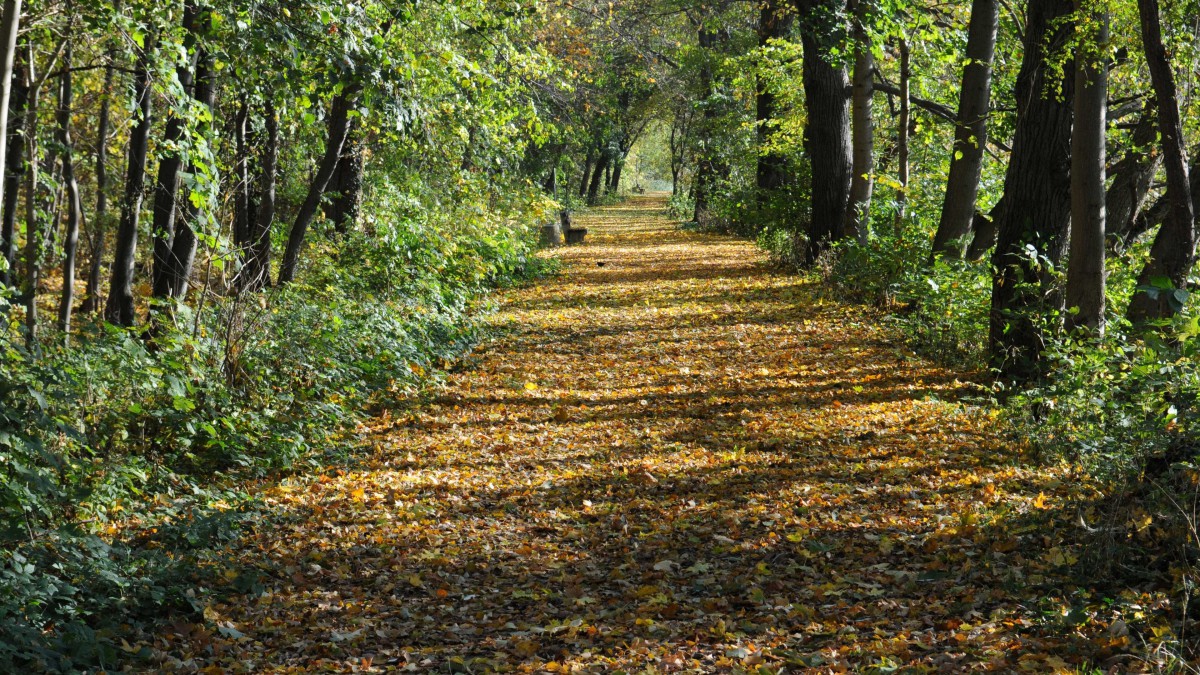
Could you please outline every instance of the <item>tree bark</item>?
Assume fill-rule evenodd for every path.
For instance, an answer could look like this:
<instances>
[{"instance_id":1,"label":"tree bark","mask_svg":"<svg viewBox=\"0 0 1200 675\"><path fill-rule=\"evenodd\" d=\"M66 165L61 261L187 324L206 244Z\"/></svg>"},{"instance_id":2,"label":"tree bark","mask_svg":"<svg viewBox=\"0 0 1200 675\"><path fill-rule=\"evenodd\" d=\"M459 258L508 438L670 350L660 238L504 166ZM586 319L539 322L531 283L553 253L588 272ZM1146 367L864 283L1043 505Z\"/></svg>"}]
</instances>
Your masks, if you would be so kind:
<instances>
[{"instance_id":1,"label":"tree bark","mask_svg":"<svg viewBox=\"0 0 1200 675\"><path fill-rule=\"evenodd\" d=\"M808 116L805 138L806 150L811 163L811 219L807 246L803 259L806 265L812 265L834 242L843 238L846 208L848 203L852 169L848 74L843 66L829 62L823 42L824 37L839 30L830 18L841 14L845 7L845 0L799 0L799 9L802 17L803 79Z\"/></svg>"},{"instance_id":2,"label":"tree bark","mask_svg":"<svg viewBox=\"0 0 1200 675\"><path fill-rule=\"evenodd\" d=\"M28 98L25 113L24 127L27 161L25 177L26 183L25 216L26 232L25 253L26 273L24 297L26 304L26 341L31 345L36 341L38 324L38 308L36 300L39 287L45 237L38 216L39 161L38 136L39 90L32 42L25 42Z\"/></svg>"},{"instance_id":3,"label":"tree bark","mask_svg":"<svg viewBox=\"0 0 1200 675\"><path fill-rule=\"evenodd\" d=\"M729 168L722 155L716 139L716 129L721 115L714 99L718 86L717 75L712 64L717 48L730 38L726 29L713 29L706 26L698 30L698 44L702 53L703 62L700 68L701 89L704 93L705 103L702 110L700 131L702 139L693 182L694 202L693 220L698 223L707 220L712 194L719 181L728 176Z\"/></svg>"},{"instance_id":4,"label":"tree bark","mask_svg":"<svg viewBox=\"0 0 1200 675\"><path fill-rule=\"evenodd\" d=\"M987 143L987 117L989 109L992 69L998 26L998 0L973 0L969 26L966 53L967 63L963 70L959 107L957 115L953 151L939 225L934 238L930 260L940 255L956 258L963 258L967 237L972 230L984 151Z\"/></svg>"},{"instance_id":5,"label":"tree bark","mask_svg":"<svg viewBox=\"0 0 1200 675\"><path fill-rule=\"evenodd\" d=\"M908 188L910 177L910 155L909 130L911 123L911 103L910 96L911 62L910 49L906 38L902 35L899 40L900 70L899 95L899 111L897 125L897 144L898 164L897 179L900 186L896 196L897 206L894 228L897 237L903 232L903 226L907 213Z\"/></svg>"},{"instance_id":6,"label":"tree bark","mask_svg":"<svg viewBox=\"0 0 1200 675\"><path fill-rule=\"evenodd\" d=\"M350 113L354 103L352 97L356 90L348 86L332 98L327 125L328 132L324 154L310 185L307 195L298 212L290 231L278 278L280 284L290 283L294 279L306 233L320 206L321 199L332 175L342 151L343 145L348 134L351 121Z\"/></svg>"},{"instance_id":7,"label":"tree bark","mask_svg":"<svg viewBox=\"0 0 1200 675\"><path fill-rule=\"evenodd\" d=\"M24 164L25 139L23 131L26 106L28 101L27 75L24 66L19 64L10 74L11 84L10 110L8 116L10 122L7 127L6 170L4 177L5 186L3 196L2 227L0 227L0 247L7 264L2 277L4 285L13 282L16 262L16 221L20 188L25 169Z\"/></svg>"},{"instance_id":8,"label":"tree bark","mask_svg":"<svg viewBox=\"0 0 1200 675\"><path fill-rule=\"evenodd\" d=\"M601 151L593 170L587 194L586 203L590 206L598 205L600 186L604 179L605 174L609 161L608 151Z\"/></svg>"},{"instance_id":9,"label":"tree bark","mask_svg":"<svg viewBox=\"0 0 1200 675\"><path fill-rule=\"evenodd\" d=\"M1186 292L1187 278L1195 261L1195 217L1175 80L1170 59L1162 40L1158 0L1138 0L1141 33L1152 83L1157 101L1159 133L1163 150L1163 164L1167 180L1168 214L1153 243L1149 259L1139 275L1138 289L1132 297L1128 311L1129 320L1137 326L1172 316L1180 310L1186 297L1177 295L1181 291Z\"/></svg>"},{"instance_id":10,"label":"tree bark","mask_svg":"<svg viewBox=\"0 0 1200 675\"><path fill-rule=\"evenodd\" d=\"M148 37L134 75L134 93L137 110L137 120L130 137L122 209L111 271L111 280L105 311L105 320L117 325L129 327L135 323L135 309L133 293L133 281L139 221L145 185L148 145L152 121L151 113L152 93L150 77L153 46Z\"/></svg>"},{"instance_id":11,"label":"tree bark","mask_svg":"<svg viewBox=\"0 0 1200 675\"><path fill-rule=\"evenodd\" d=\"M1161 164L1162 157L1158 144L1157 114L1153 104L1146 104L1131 136L1131 144L1122 157L1112 166L1110 186L1106 194L1106 233L1109 246L1116 250L1122 249L1138 227L1138 223L1145 209L1148 194L1154 175Z\"/></svg>"},{"instance_id":12,"label":"tree bark","mask_svg":"<svg viewBox=\"0 0 1200 675\"><path fill-rule=\"evenodd\" d=\"M111 48L108 53L103 88L98 116L95 163L96 197L96 205L94 214L91 253L85 299L79 311L90 313L98 311L100 307L101 279L106 238L105 233L108 199L107 163L108 159L107 147L110 122L111 96L116 69L114 64L117 50Z\"/></svg>"},{"instance_id":13,"label":"tree bark","mask_svg":"<svg viewBox=\"0 0 1200 675\"><path fill-rule=\"evenodd\" d=\"M236 157L234 170L237 178L237 186L233 230L234 243L245 265L251 255L253 236L253 227L257 205L255 194L257 182L256 163L252 156L253 151L251 110L248 102L243 100L234 122Z\"/></svg>"},{"instance_id":14,"label":"tree bark","mask_svg":"<svg viewBox=\"0 0 1200 675\"><path fill-rule=\"evenodd\" d=\"M164 134L164 150L160 153L152 214L153 251L152 296L159 299L171 297L174 285L171 270L173 265L172 250L175 233L183 159L179 145L183 139L187 121L174 114L170 114ZM189 1L185 5L182 22L186 35L184 48L189 53L195 42L194 36L198 11L194 2ZM176 75L182 87L185 99L192 97L193 71L188 62L176 68Z\"/></svg>"},{"instance_id":15,"label":"tree bark","mask_svg":"<svg viewBox=\"0 0 1200 675\"><path fill-rule=\"evenodd\" d=\"M328 191L333 192L329 210L329 216L337 233L344 235L356 221L360 209L363 170L363 156L361 131L356 120L352 125Z\"/></svg>"},{"instance_id":16,"label":"tree bark","mask_svg":"<svg viewBox=\"0 0 1200 675\"><path fill-rule=\"evenodd\" d=\"M1061 81L1048 82L1046 56L1061 48L1074 31L1069 19L1074 9L1070 0L1029 0L1023 58L1016 85L1017 122L1002 198L1004 206L994 218L998 241L992 255L993 277L989 338L991 363L1005 379L1026 383L1040 376L1044 339L1038 319L1041 312L1059 308L1053 292L1051 269L1061 260L1070 219L1070 147L1074 77L1063 77ZM1061 97L1054 94L1055 88L1061 88ZM1070 73L1073 66L1068 65L1063 72Z\"/></svg>"},{"instance_id":17,"label":"tree bark","mask_svg":"<svg viewBox=\"0 0 1200 675\"><path fill-rule=\"evenodd\" d=\"M82 216L82 206L79 187L74 172L74 152L71 123L73 109L72 56L72 47L68 45L64 54L60 84L59 103L57 111L63 182L66 190L68 205L68 215L64 240L64 254L62 272L62 289L58 320L59 329L66 335L65 339L69 341L73 303L77 247Z\"/></svg>"},{"instance_id":18,"label":"tree bark","mask_svg":"<svg viewBox=\"0 0 1200 675\"><path fill-rule=\"evenodd\" d=\"M845 236L855 238L865 244L869 234L869 216L873 187L874 163L872 94L872 80L875 68L870 39L866 29L869 8L866 0L852 0L851 9L853 17L854 66L852 88L852 175L844 226Z\"/></svg>"},{"instance_id":19,"label":"tree bark","mask_svg":"<svg viewBox=\"0 0 1200 675\"><path fill-rule=\"evenodd\" d=\"M582 200L587 194L593 164L595 160L594 149L589 148L585 160L583 167L581 180L578 195Z\"/></svg>"},{"instance_id":20,"label":"tree bark","mask_svg":"<svg viewBox=\"0 0 1200 675\"><path fill-rule=\"evenodd\" d=\"M13 70L17 49L17 38L22 5L22 0L4 0L3 7L0 11L0 142L12 144L7 131L10 125L9 112L11 95L14 89ZM10 279L10 271L15 260L15 232L13 226L5 219L1 245L8 264L4 279L6 284ZM8 193L16 190L7 180L6 163L8 157L7 146L0 149L0 192L0 204L9 204ZM12 210L15 216L15 204Z\"/></svg>"},{"instance_id":21,"label":"tree bark","mask_svg":"<svg viewBox=\"0 0 1200 675\"><path fill-rule=\"evenodd\" d=\"M1071 213L1070 246L1066 290L1066 326L1072 329L1083 329L1098 337L1103 335L1105 302L1105 221L1107 78L1108 15L1088 4L1095 0L1076 0L1076 8L1081 16L1089 15L1087 25L1096 25L1095 34L1081 36L1087 48L1076 50L1074 116L1071 146Z\"/></svg>"},{"instance_id":22,"label":"tree bark","mask_svg":"<svg viewBox=\"0 0 1200 675\"><path fill-rule=\"evenodd\" d=\"M185 298L192 273L198 241L193 224L197 222L200 207L189 199L185 206L185 216L181 222L177 223L175 237L172 243L170 276L171 280L171 296L181 299ZM215 94L213 60L211 55L204 47L199 47L196 60L193 98L200 104L205 106L211 111L215 106ZM211 137L211 122L203 122L202 133ZM199 170L194 164L190 171L196 175Z\"/></svg>"},{"instance_id":23,"label":"tree bark","mask_svg":"<svg viewBox=\"0 0 1200 675\"><path fill-rule=\"evenodd\" d=\"M611 194L616 194L618 193L625 163L624 157L614 164L611 180L606 191Z\"/></svg>"},{"instance_id":24,"label":"tree bark","mask_svg":"<svg viewBox=\"0 0 1200 675\"><path fill-rule=\"evenodd\" d=\"M257 196L257 206L248 244L251 249L237 280L239 288L256 291L268 285L270 280L271 234L276 208L276 191L278 167L278 147L279 139L278 116L274 102L268 98L265 106L264 117L265 136L261 150Z\"/></svg>"},{"instance_id":25,"label":"tree bark","mask_svg":"<svg viewBox=\"0 0 1200 675\"><path fill-rule=\"evenodd\" d=\"M787 183L787 158L780 153L766 150L778 121L779 109L778 98L762 74L756 74L756 128L758 148L756 170L757 201L760 208L766 208L771 203L772 195ZM761 6L758 27L759 47L764 51L769 48L772 42L789 36L795 15L788 6L779 0L765 0Z\"/></svg>"}]
</instances>

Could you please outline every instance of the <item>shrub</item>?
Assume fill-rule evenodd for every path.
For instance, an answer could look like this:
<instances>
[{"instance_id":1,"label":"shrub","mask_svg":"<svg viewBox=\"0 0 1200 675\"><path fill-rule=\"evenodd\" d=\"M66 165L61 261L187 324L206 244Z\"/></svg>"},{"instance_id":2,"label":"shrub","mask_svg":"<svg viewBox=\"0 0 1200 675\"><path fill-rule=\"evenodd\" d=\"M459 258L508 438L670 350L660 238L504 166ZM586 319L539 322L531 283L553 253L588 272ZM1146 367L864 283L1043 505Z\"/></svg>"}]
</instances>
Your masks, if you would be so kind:
<instances>
[{"instance_id":1,"label":"shrub","mask_svg":"<svg viewBox=\"0 0 1200 675\"><path fill-rule=\"evenodd\" d=\"M346 436L374 402L415 393L424 381L477 342L485 291L548 272L552 267L535 254L534 224L548 205L529 191L514 190L506 200L473 191L449 209L433 209L420 195L383 183L372 190L367 227L341 237L317 227L301 280L275 290L210 298L160 316L153 331L139 332L101 324L83 325L67 347L62 335L47 335L33 352L26 348L14 318L0 349L0 671L112 667L121 655L106 638L116 617L136 618L143 607L174 603L191 607L185 588L195 581L197 551L220 539L235 536L245 497L220 492L220 486L242 476L260 476L343 460L354 445ZM139 540L156 529L154 547Z\"/></svg>"}]
</instances>

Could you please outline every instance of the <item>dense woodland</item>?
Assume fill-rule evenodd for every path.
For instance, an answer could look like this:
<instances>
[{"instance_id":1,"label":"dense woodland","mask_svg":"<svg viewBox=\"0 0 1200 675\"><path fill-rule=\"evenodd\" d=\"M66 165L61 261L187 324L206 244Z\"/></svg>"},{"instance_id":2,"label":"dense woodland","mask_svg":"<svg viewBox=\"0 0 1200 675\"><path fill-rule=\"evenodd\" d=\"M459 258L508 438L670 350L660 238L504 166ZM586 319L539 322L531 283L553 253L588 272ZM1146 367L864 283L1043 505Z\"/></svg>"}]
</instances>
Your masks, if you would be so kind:
<instances>
[{"instance_id":1,"label":"dense woodland","mask_svg":"<svg viewBox=\"0 0 1200 675\"><path fill-rule=\"evenodd\" d=\"M1196 656L1194 592L1200 397L1200 310L1193 296L1200 187L1200 8L1194 0L977 0L942 3L901 0L509 2L5 0L0 28L1 306L7 318L0 350L0 668L64 669L110 666L138 655L121 648L121 631L172 611L201 612L205 605L189 593L208 547L232 539L252 509L238 482L352 461L356 423L399 400L413 400L476 343L489 291L554 273L554 258L536 253L544 227L643 189L670 191L669 207L685 228L755 239L781 267L810 277L826 297L870 304L921 354L967 373L1010 431L1014 461L1067 464L1106 487L1100 522L1082 523L1104 561L1086 573L1169 588L1171 632L1142 636L1177 671ZM1102 535L1151 513L1151 536Z\"/></svg>"}]
</instances>

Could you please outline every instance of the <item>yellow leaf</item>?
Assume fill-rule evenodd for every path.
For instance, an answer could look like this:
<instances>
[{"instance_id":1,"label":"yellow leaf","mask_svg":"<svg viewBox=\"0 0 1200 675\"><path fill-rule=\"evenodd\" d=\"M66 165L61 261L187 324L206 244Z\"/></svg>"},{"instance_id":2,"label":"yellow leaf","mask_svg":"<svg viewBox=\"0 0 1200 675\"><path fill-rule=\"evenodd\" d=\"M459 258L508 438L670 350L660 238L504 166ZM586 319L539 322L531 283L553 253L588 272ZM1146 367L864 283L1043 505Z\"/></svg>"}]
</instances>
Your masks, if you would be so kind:
<instances>
[{"instance_id":1,"label":"yellow leaf","mask_svg":"<svg viewBox=\"0 0 1200 675\"><path fill-rule=\"evenodd\" d=\"M1045 509L1049 508L1046 502L1046 497L1044 493L1040 493L1033 501L1033 506L1038 509Z\"/></svg>"},{"instance_id":2,"label":"yellow leaf","mask_svg":"<svg viewBox=\"0 0 1200 675\"><path fill-rule=\"evenodd\" d=\"M524 384L524 388L529 391L533 391L538 389L538 384L531 382L527 382Z\"/></svg>"},{"instance_id":3,"label":"yellow leaf","mask_svg":"<svg viewBox=\"0 0 1200 675\"><path fill-rule=\"evenodd\" d=\"M407 582L414 587L418 588L423 586L423 581L418 574L412 574L407 578Z\"/></svg>"},{"instance_id":4,"label":"yellow leaf","mask_svg":"<svg viewBox=\"0 0 1200 675\"><path fill-rule=\"evenodd\" d=\"M361 488L356 489L352 490L351 495L352 499L356 501L361 502L365 500L365 489Z\"/></svg>"},{"instance_id":5,"label":"yellow leaf","mask_svg":"<svg viewBox=\"0 0 1200 675\"><path fill-rule=\"evenodd\" d=\"M880 552L885 555L890 554L894 548L894 544L890 538L886 536L881 536L878 543Z\"/></svg>"}]
</instances>

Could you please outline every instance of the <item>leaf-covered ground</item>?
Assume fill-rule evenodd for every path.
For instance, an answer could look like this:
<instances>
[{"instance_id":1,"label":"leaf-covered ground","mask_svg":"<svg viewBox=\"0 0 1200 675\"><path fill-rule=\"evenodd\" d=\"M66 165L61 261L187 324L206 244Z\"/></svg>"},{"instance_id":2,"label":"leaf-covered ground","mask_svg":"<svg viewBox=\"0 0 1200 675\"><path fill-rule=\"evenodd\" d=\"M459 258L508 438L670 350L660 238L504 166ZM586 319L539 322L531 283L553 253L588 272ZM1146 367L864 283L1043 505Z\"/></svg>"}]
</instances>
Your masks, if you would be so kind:
<instances>
[{"instance_id":1,"label":"leaf-covered ground","mask_svg":"<svg viewBox=\"0 0 1200 675\"><path fill-rule=\"evenodd\" d=\"M450 377L431 405L381 414L370 427L375 453L358 469L290 479L261 493L274 514L241 542L228 577L235 586L253 569L262 575L252 591L209 606L202 624L181 620L154 640L164 668L222 671L469 672L873 672L1057 671L1089 663L1124 669L1129 630L1066 577L1079 552L1066 536L1082 517L1073 505L1087 490L1062 472L1034 467L1001 439L989 410L969 403L975 386L910 355L875 314L822 299L810 282L772 271L749 242L680 231L662 215L662 198L644 197L579 219L590 231L587 245L563 250L563 276L501 295L496 339L475 352L468 367Z\"/></svg>"}]
</instances>

